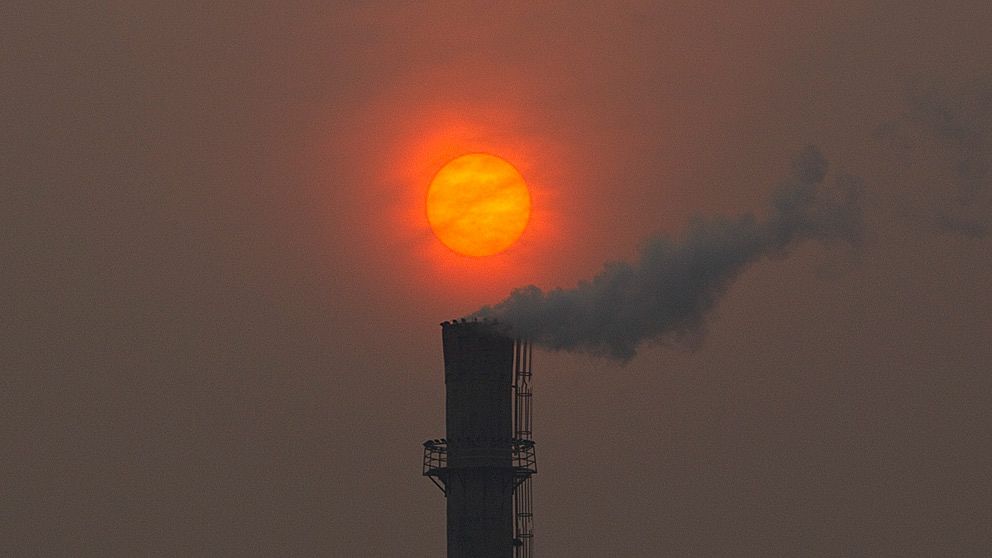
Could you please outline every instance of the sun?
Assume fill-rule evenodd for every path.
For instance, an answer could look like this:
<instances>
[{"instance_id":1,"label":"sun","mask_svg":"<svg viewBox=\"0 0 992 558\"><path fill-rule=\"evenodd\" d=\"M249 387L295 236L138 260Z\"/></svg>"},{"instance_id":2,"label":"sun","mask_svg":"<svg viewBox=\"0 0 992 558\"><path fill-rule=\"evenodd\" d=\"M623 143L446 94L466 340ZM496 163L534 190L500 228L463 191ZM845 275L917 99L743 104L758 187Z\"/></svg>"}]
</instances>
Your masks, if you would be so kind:
<instances>
[{"instance_id":1,"label":"sun","mask_svg":"<svg viewBox=\"0 0 992 558\"><path fill-rule=\"evenodd\" d=\"M435 234L443 244L459 254L476 257L489 256L505 251L519 239L529 222L531 210L531 198L526 182L518 170L506 160L488 153L472 153L457 157L444 165L432 179L427 196L427 212L428 220Z\"/></svg>"}]
</instances>

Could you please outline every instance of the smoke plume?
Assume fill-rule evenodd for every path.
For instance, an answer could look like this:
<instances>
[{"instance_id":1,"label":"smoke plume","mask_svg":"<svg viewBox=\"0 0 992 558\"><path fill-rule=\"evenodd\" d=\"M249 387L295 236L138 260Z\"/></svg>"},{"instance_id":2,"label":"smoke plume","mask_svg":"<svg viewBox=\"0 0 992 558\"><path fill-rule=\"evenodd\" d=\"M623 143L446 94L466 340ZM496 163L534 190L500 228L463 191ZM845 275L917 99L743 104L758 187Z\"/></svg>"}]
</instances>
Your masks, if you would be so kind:
<instances>
[{"instance_id":1,"label":"smoke plume","mask_svg":"<svg viewBox=\"0 0 992 558\"><path fill-rule=\"evenodd\" d=\"M533 285L514 290L507 299L493 306L486 306L474 314L473 318L493 318L508 326L513 334L522 336L551 349L588 352L626 360L635 355L637 347L644 342L669 338L686 339L701 333L705 317L734 279L753 263L767 256L784 255L795 245L806 240L859 242L862 230L858 180L845 175L826 185L827 162L817 148L810 146L794 159L791 176L775 191L767 217L763 221L748 213L734 218L694 218L677 238L660 235L648 239L634 263L610 262L591 280L580 282L575 288L544 291Z\"/></svg>"},{"instance_id":2,"label":"smoke plume","mask_svg":"<svg viewBox=\"0 0 992 558\"><path fill-rule=\"evenodd\" d=\"M977 78L964 87L931 86L924 89L911 91L907 110L896 118L883 123L875 135L902 154L906 168L929 167L941 170L940 180L936 180L927 188L937 194L931 201L933 205L927 208L927 213L932 213L932 223L938 230L975 239L985 238L992 234L992 73Z\"/></svg>"}]
</instances>

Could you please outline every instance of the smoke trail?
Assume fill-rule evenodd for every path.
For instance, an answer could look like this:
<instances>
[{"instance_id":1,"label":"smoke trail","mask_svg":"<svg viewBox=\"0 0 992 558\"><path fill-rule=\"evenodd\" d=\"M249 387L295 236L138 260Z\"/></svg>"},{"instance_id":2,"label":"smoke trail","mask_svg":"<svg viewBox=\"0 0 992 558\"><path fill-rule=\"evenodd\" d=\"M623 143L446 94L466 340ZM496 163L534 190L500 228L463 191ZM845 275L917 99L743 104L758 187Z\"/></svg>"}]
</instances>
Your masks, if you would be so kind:
<instances>
[{"instance_id":1,"label":"smoke trail","mask_svg":"<svg viewBox=\"0 0 992 558\"><path fill-rule=\"evenodd\" d=\"M681 338L700 333L705 316L733 280L750 264L766 256L784 254L797 243L809 239L857 243L861 236L862 223L859 202L859 182L851 176L835 180L832 189L824 186L828 163L815 147L810 146L795 158L791 177L774 192L769 216L763 222L748 213L736 218L694 219L678 237L657 236L648 240L635 263L609 262L595 278L580 283L573 289L556 289L545 292L533 285L517 289L504 301L477 311L473 318L494 318L507 325L513 332L552 349L590 352L626 360L632 357L642 342L667 338Z\"/></svg>"},{"instance_id":2,"label":"smoke trail","mask_svg":"<svg viewBox=\"0 0 992 558\"><path fill-rule=\"evenodd\" d=\"M992 73L977 78L966 87L948 90L946 86L934 86L910 93L907 110L896 118L882 124L874 135L900 152L907 166L929 166L943 171L942 179L927 187L937 194L924 214L931 214L932 223L938 230L977 239L985 238L992 234Z\"/></svg>"}]
</instances>

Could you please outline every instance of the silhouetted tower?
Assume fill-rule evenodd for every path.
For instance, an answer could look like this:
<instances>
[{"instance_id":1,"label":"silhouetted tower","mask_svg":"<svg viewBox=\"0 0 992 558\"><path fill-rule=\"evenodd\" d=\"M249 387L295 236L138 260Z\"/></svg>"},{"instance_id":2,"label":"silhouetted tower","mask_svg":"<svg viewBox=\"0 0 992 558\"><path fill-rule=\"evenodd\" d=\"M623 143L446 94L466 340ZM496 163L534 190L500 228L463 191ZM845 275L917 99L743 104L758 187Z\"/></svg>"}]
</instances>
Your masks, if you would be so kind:
<instances>
[{"instance_id":1,"label":"silhouetted tower","mask_svg":"<svg viewBox=\"0 0 992 558\"><path fill-rule=\"evenodd\" d=\"M446 438L429 440L424 443L423 473L442 489L447 499L447 558L532 558L533 542L530 479L536 472L534 443L531 437L530 399L531 353L529 343L502 335L494 322L463 321L442 323L446 395Z\"/></svg>"}]
</instances>

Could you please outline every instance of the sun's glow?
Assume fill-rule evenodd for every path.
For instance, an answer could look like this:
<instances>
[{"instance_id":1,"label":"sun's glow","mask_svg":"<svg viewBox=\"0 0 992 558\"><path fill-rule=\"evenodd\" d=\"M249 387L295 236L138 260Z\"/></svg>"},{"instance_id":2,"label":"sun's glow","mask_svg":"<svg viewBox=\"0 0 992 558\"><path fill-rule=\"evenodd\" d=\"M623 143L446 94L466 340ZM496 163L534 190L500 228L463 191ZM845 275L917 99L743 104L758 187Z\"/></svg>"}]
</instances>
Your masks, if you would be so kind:
<instances>
[{"instance_id":1,"label":"sun's glow","mask_svg":"<svg viewBox=\"0 0 992 558\"><path fill-rule=\"evenodd\" d=\"M452 159L438 171L431 182L427 198L427 216L434 233L443 244L459 254L478 257L492 255L505 251L519 239L528 224L531 211L531 197L525 180L513 165L500 157L486 153L472 153Z\"/></svg>"}]
</instances>

